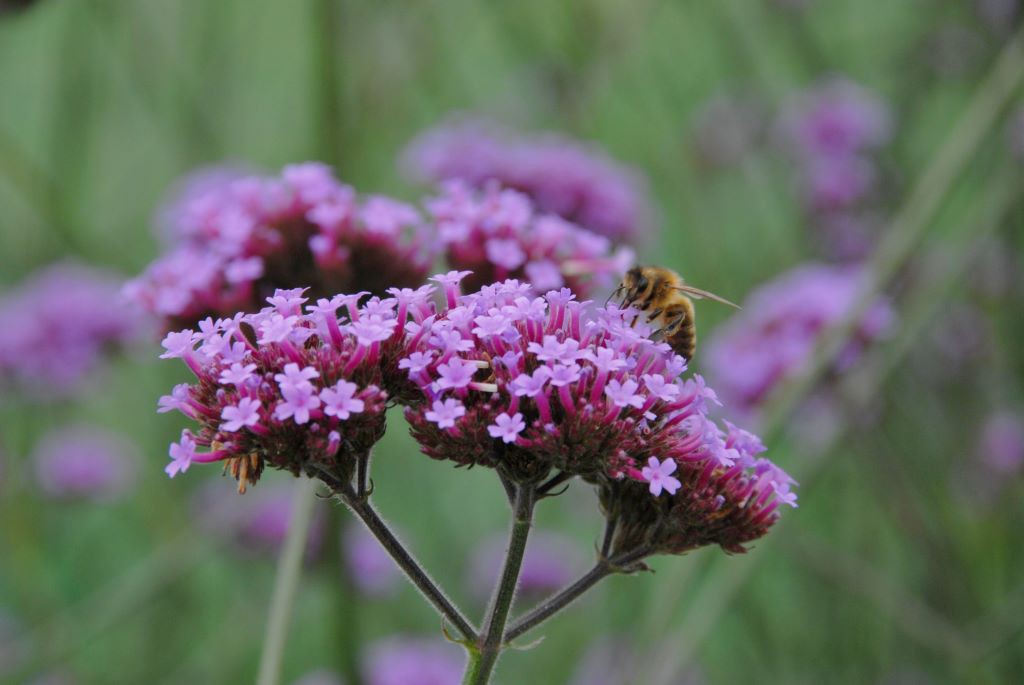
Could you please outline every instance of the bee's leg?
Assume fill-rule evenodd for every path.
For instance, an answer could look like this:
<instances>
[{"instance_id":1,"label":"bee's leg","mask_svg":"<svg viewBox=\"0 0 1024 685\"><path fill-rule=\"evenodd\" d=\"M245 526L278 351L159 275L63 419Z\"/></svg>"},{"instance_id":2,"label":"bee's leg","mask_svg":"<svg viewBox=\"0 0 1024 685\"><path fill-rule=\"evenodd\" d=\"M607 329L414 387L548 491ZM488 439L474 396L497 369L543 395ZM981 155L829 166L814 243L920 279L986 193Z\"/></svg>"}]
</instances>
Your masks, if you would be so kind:
<instances>
[{"instance_id":1,"label":"bee's leg","mask_svg":"<svg viewBox=\"0 0 1024 685\"><path fill-rule=\"evenodd\" d=\"M648 314L647 321L650 322L656 319L665 311L661 308L657 308L652 311Z\"/></svg>"},{"instance_id":2,"label":"bee's leg","mask_svg":"<svg viewBox=\"0 0 1024 685\"><path fill-rule=\"evenodd\" d=\"M655 331L653 335L664 335L664 337L670 337L676 333L686 319L686 313L679 313L668 320L665 326Z\"/></svg>"}]
</instances>

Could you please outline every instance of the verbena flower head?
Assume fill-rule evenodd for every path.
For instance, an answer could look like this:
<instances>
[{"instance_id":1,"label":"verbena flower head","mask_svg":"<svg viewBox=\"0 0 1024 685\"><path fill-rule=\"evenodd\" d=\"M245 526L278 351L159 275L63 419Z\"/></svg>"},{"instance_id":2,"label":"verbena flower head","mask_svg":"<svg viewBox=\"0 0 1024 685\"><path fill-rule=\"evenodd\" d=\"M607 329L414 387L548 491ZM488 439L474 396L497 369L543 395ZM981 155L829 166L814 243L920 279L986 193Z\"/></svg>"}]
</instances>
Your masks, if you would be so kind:
<instances>
[{"instance_id":1,"label":"verbena flower head","mask_svg":"<svg viewBox=\"0 0 1024 685\"><path fill-rule=\"evenodd\" d=\"M450 685L460 682L465 662L465 652L457 645L438 639L392 637L371 644L365 658L364 677L367 685Z\"/></svg>"},{"instance_id":2,"label":"verbena flower head","mask_svg":"<svg viewBox=\"0 0 1024 685\"><path fill-rule=\"evenodd\" d=\"M892 116L886 103L870 90L844 78L835 78L818 85L802 94L789 105L782 124L798 153L810 159L833 159L860 154L870 149L879 147L888 141L892 128Z\"/></svg>"},{"instance_id":3,"label":"verbena flower head","mask_svg":"<svg viewBox=\"0 0 1024 685\"><path fill-rule=\"evenodd\" d=\"M553 533L538 532L530 535L517 587L519 593L540 598L554 593L566 586L585 571L588 563L578 546L578 542L570 537ZM489 538L475 548L469 563L468 584L478 598L486 600L500 575L507 544L507 535L501 534Z\"/></svg>"},{"instance_id":4,"label":"verbena flower head","mask_svg":"<svg viewBox=\"0 0 1024 685\"><path fill-rule=\"evenodd\" d=\"M382 296L388 287L417 286L423 281L436 253L436 244L413 207L382 196L358 198L352 188L337 181L327 166L313 162L286 167L278 178L251 176L223 180L184 195L183 204L171 214L178 223L172 231L180 241L125 288L130 297L168 321L168 327L191 325L202 318L254 310L277 287L309 287L313 298L363 289Z\"/></svg>"},{"instance_id":5,"label":"verbena flower head","mask_svg":"<svg viewBox=\"0 0 1024 685\"><path fill-rule=\"evenodd\" d=\"M0 318L4 323L0 328L0 387L6 381L14 384L24 393L41 397L66 396L77 392L109 352L139 337L145 326L138 313L125 306L119 295L120 279L102 270L70 262L62 262L45 267L29 277L13 290L0 297Z\"/></svg>"},{"instance_id":6,"label":"verbena flower head","mask_svg":"<svg viewBox=\"0 0 1024 685\"><path fill-rule=\"evenodd\" d=\"M994 474L1004 476L1018 474L1024 465L1024 418L1018 413L1007 410L1002 410L991 415L984 423L977 448L978 459Z\"/></svg>"},{"instance_id":7,"label":"verbena flower head","mask_svg":"<svg viewBox=\"0 0 1024 685\"><path fill-rule=\"evenodd\" d=\"M752 293L743 305L743 310L716 330L705 345L704 361L723 399L729 406L742 412L753 412L779 384L799 371L809 363L823 331L845 318L853 306L864 277L863 268L855 266L832 266L810 263L789 271ZM887 334L893 323L894 314L888 300L882 297L871 306L856 327L856 334L843 351L832 372L841 373L859 358L866 346Z\"/></svg>"},{"instance_id":8,"label":"verbena flower head","mask_svg":"<svg viewBox=\"0 0 1024 685\"><path fill-rule=\"evenodd\" d=\"M45 495L58 499L85 500L96 502L110 501L124 494L135 485L137 473L137 450L125 437L95 426L81 424L56 429L45 436L36 447L32 458L38 485Z\"/></svg>"},{"instance_id":9,"label":"verbena flower head","mask_svg":"<svg viewBox=\"0 0 1024 685\"><path fill-rule=\"evenodd\" d=\"M647 230L651 216L645 182L637 172L614 161L597 148L554 134L521 136L490 122L473 119L463 119L450 122L423 134L412 142L404 154L404 165L409 175L417 180L434 182L457 179L480 189L491 181L527 194L542 212L554 214L617 242L633 242Z\"/></svg>"},{"instance_id":10,"label":"verbena flower head","mask_svg":"<svg viewBox=\"0 0 1024 685\"><path fill-rule=\"evenodd\" d=\"M406 417L423 452L432 458L500 469L505 476L519 483L538 482L554 471L581 477L605 490L605 512L627 505L619 500L643 493L645 515L678 505L680 517L700 500L699 511L724 522L689 538L705 545L710 540L732 549L764 532L775 520L778 503L795 503L788 477L769 462L754 456L761 447L754 437L730 428L723 432L707 414L716 397L699 376L681 379L687 364L664 343L650 340L651 328L641 321L631 325L635 312L581 302L566 288L536 298L525 284L512 280L485 287L471 295L458 295L455 282L446 282L446 307L411 333L407 358L401 363L422 394L406 408ZM682 543L675 538L650 543L660 551L680 551ZM728 505L729 519L718 507Z\"/></svg>"},{"instance_id":11,"label":"verbena flower head","mask_svg":"<svg viewBox=\"0 0 1024 685\"><path fill-rule=\"evenodd\" d=\"M362 294L338 296L309 303L302 289L277 291L267 301L272 305L252 314L237 314L229 319L204 319L196 332L188 329L166 335L163 358L181 358L197 378L193 384L181 384L160 400L160 411L178 410L198 423L197 431L184 431L180 441L171 445L167 473L172 477L194 463L224 462L244 492L246 482L254 485L265 465L291 472L319 476L323 471L347 481L357 460L383 435L385 402L398 396L408 384L396 366L409 316L413 322L425 319L431 287L414 290L393 290L395 296L384 300L374 296L359 305Z\"/></svg>"},{"instance_id":12,"label":"verbena flower head","mask_svg":"<svg viewBox=\"0 0 1024 685\"><path fill-rule=\"evenodd\" d=\"M633 251L625 247L615 248L608 239L573 224L555 215L539 213L526 195L491 183L479 191L460 180L444 183L440 195L427 201L427 209L435 224L450 268L471 271L466 288L477 288L506 278L516 278L530 282L538 292L565 287L582 296L607 288L616 282L634 261Z\"/></svg>"}]
</instances>

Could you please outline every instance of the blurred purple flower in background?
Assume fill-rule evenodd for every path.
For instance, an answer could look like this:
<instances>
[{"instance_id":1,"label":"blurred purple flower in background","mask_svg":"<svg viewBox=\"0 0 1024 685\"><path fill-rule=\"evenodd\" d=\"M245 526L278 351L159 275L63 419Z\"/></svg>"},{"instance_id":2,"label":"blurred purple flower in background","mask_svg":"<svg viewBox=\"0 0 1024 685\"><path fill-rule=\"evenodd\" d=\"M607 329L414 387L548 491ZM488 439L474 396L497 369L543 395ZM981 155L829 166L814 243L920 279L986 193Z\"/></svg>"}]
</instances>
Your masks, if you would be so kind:
<instances>
[{"instance_id":1,"label":"blurred purple flower in background","mask_svg":"<svg viewBox=\"0 0 1024 685\"><path fill-rule=\"evenodd\" d=\"M345 562L355 586L361 593L375 597L383 597L394 593L400 586L401 574L398 568L377 539L363 525L351 525L346 528L343 539Z\"/></svg>"},{"instance_id":2,"label":"blurred purple flower in background","mask_svg":"<svg viewBox=\"0 0 1024 685\"><path fill-rule=\"evenodd\" d=\"M171 245L188 236L181 234L191 225L193 209L204 202L204 197L219 192L237 180L256 175L254 171L243 165L224 164L198 168L178 180L165 194L153 217L154 227L158 236Z\"/></svg>"},{"instance_id":3,"label":"blurred purple flower in background","mask_svg":"<svg viewBox=\"0 0 1024 685\"><path fill-rule=\"evenodd\" d=\"M865 221L865 213L872 215L870 201L879 185L879 169L873 157L874 152L891 139L893 126L891 110L881 98L869 90L845 78L834 77L796 96L784 108L780 123L782 135L798 164L809 221L815 238L829 257L844 261L856 260L864 256L870 247L873 230L868 231L878 220Z\"/></svg>"},{"instance_id":4,"label":"blurred purple flower in background","mask_svg":"<svg viewBox=\"0 0 1024 685\"><path fill-rule=\"evenodd\" d=\"M530 536L517 588L520 593L540 597L554 593L587 571L587 560L574 539L564 535L540 531ZM468 565L468 585L478 598L487 599L500 575L508 536L502 533L493 536L483 542L476 548Z\"/></svg>"},{"instance_id":5,"label":"blurred purple flower in background","mask_svg":"<svg viewBox=\"0 0 1024 685\"><path fill-rule=\"evenodd\" d=\"M542 212L552 213L617 242L637 241L649 228L651 214L645 181L637 171L616 162L598 148L554 133L519 135L491 121L472 118L456 118L418 136L404 151L402 165L410 177L423 183L457 179L477 188L483 188L489 180L527 194Z\"/></svg>"},{"instance_id":6,"label":"blurred purple flower in background","mask_svg":"<svg viewBox=\"0 0 1024 685\"><path fill-rule=\"evenodd\" d=\"M198 489L194 503L197 520L202 521L203 528L230 540L241 555L276 556L283 545L290 525L295 493L294 480L290 478L264 479L260 485L249 490L244 497L224 498L222 485L213 481ZM316 559L324 545L327 512L324 506L317 506L314 511L308 538L306 556L307 560Z\"/></svg>"},{"instance_id":7,"label":"blurred purple flower in background","mask_svg":"<svg viewBox=\"0 0 1024 685\"><path fill-rule=\"evenodd\" d=\"M753 292L743 304L743 310L714 331L705 348L705 364L725 405L740 411L754 412L780 383L804 367L811 359L820 336L824 330L842 320L854 305L863 277L862 268L853 266L833 266L811 263L791 270ZM852 365L871 342L886 335L893 323L894 313L887 299L881 298L870 307L857 327L855 335L832 370L837 374Z\"/></svg>"},{"instance_id":8,"label":"blurred purple flower in background","mask_svg":"<svg viewBox=\"0 0 1024 685\"><path fill-rule=\"evenodd\" d=\"M440 239L445 246L447 262L451 268L472 271L466 281L466 288L475 289L508 278L517 278L533 285L536 293L567 286L583 298L615 283L634 261L633 250L623 247L615 248L608 239L551 214L538 214L528 196L514 190L503 189L491 182L480 192L461 181L450 181L443 184L440 195L426 201L427 210L435 223Z\"/></svg>"},{"instance_id":9,"label":"blurred purple flower in background","mask_svg":"<svg viewBox=\"0 0 1024 685\"><path fill-rule=\"evenodd\" d=\"M32 458L39 487L48 496L59 499L78 499L99 502L113 500L135 486L138 466L138 451L125 437L96 426L81 424L56 429L45 436L35 448Z\"/></svg>"},{"instance_id":10,"label":"blurred purple flower in background","mask_svg":"<svg viewBox=\"0 0 1024 685\"><path fill-rule=\"evenodd\" d=\"M890 139L892 128L891 115L886 105L872 92L848 79L837 77L820 84L798 96L784 114L783 126L797 152L809 161L855 155L880 146Z\"/></svg>"},{"instance_id":11,"label":"blurred purple flower in background","mask_svg":"<svg viewBox=\"0 0 1024 685\"><path fill-rule=\"evenodd\" d=\"M991 415L984 423L976 450L979 461L983 464L996 476L1006 476L1018 474L1024 464L1024 417L1021 413L1007 410L1001 410Z\"/></svg>"},{"instance_id":12,"label":"blurred purple flower in background","mask_svg":"<svg viewBox=\"0 0 1024 685\"><path fill-rule=\"evenodd\" d=\"M0 297L0 318L4 323L0 328L0 383L9 379L28 395L44 398L65 397L78 391L91 373L100 365L105 353L138 338L145 325L139 314L123 304L119 295L121 279L115 275L97 268L70 262L59 262L38 270L13 289Z\"/></svg>"},{"instance_id":13,"label":"blurred purple flower in background","mask_svg":"<svg viewBox=\"0 0 1024 685\"><path fill-rule=\"evenodd\" d=\"M441 639L394 637L376 642L369 647L365 660L364 672L366 685L453 685L460 682L466 661L465 651L459 646Z\"/></svg>"}]
</instances>

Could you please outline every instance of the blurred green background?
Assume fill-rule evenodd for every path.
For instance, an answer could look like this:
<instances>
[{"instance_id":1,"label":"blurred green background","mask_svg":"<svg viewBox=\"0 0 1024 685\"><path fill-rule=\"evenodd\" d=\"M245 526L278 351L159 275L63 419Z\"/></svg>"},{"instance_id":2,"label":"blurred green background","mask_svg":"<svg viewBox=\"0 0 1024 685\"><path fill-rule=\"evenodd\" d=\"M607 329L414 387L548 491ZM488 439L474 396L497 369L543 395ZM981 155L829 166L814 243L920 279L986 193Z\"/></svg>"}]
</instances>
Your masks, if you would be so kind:
<instances>
[{"instance_id":1,"label":"blurred green background","mask_svg":"<svg viewBox=\"0 0 1024 685\"><path fill-rule=\"evenodd\" d=\"M790 163L766 135L738 164L709 169L694 146L696 116L711 97L734 92L753 99L770 119L790 96L829 74L842 74L878 92L894 108L895 136L882 153L893 232L921 229L910 244L883 240L874 265L892 269L902 329L859 368L837 437L813 444L796 414L773 431L769 455L801 480L801 506L749 554L732 558L715 549L651 562L656 573L614 578L541 631L546 639L533 650L508 652L498 668L499 683L565 683L593 641L611 634L637 654L633 683L660 682L642 667L665 662L708 683L1017 683L1024 674L1024 561L1020 474L979 498L968 494L980 424L991 411L1021 402L1024 323L1020 284L1007 295L978 296L969 278L987 270L973 236L995 216L999 253L1021 268L1022 208L1004 120L1021 94L1015 81L995 103L986 83L1015 27L984 22L978 3L931 0L808 0L803 6L766 0L513 2L271 1L45 0L26 11L0 15L0 286L11 287L39 266L69 255L133 276L159 253L151 214L175 179L200 165L227 162L268 169L309 158L329 161L357 189L418 200L425 191L402 182L395 160L411 137L459 109L483 113L528 130L556 130L597 142L650 177L661 233L641 249L641 257L674 267L694 283L734 299L813 255ZM195 513L194 493L215 479L219 498L235 498L233 483L201 468L169 482L162 472L167 446L185 425L181 417L155 414L156 399L185 378L183 366L158 362L156 342L119 359L84 399L40 405L10 393L1 398L0 608L15 627L0 636L0 682L21 683L57 671L84 683L250 683L255 673L274 570L273 556L236 555ZM475 545L506 526L507 509L500 486L487 473L458 471L420 456L396 416L375 460L376 501L435 575L478 617L483 608L465 587L465 566ZM410 587L393 599L338 602L334 566L322 558L306 569L285 658L285 682L337 661L340 646L404 632L440 636L438 621ZM141 449L140 482L131 498L104 505L53 502L34 489L27 455L50 427L87 420L127 434ZM961 368L937 370L925 354L954 304L968 302L983 313L984 354ZM571 535L586 556L601 531L595 501L579 484L568 495L540 506L540 526ZM710 331L729 311L702 309L702 331ZM994 119L976 113L988 103Z\"/></svg>"}]
</instances>

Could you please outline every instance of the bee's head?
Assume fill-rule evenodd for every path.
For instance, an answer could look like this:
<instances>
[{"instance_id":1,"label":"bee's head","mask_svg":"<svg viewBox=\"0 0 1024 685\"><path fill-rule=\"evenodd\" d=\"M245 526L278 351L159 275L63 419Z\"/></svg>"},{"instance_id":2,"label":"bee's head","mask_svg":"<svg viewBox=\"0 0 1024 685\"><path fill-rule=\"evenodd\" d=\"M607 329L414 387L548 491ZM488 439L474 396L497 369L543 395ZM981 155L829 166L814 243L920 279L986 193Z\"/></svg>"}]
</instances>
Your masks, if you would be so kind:
<instances>
[{"instance_id":1,"label":"bee's head","mask_svg":"<svg viewBox=\"0 0 1024 685\"><path fill-rule=\"evenodd\" d=\"M650 284L650 280L645 274L645 268L637 266L628 270L621 285L625 293L625 302L630 303L636 301L648 288Z\"/></svg>"}]
</instances>

